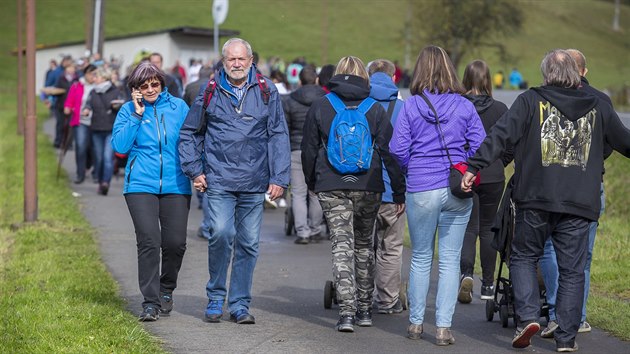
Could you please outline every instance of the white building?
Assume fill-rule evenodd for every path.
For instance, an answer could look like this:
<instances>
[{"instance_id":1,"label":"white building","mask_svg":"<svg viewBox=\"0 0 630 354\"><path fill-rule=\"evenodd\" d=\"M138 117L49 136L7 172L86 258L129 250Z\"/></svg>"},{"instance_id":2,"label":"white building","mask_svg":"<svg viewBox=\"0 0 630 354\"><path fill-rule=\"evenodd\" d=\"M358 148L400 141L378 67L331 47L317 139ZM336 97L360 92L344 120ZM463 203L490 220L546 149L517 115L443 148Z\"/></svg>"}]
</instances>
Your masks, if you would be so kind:
<instances>
[{"instance_id":1,"label":"white building","mask_svg":"<svg viewBox=\"0 0 630 354\"><path fill-rule=\"evenodd\" d=\"M171 68L178 59L186 69L191 58L204 60L204 63L217 57L213 51L213 29L186 27L173 28L119 36L106 37L104 41L102 57L108 60L112 57L117 59L120 63L120 75L124 77L126 68L133 63L136 58L144 53L159 52L163 57L163 69ZM85 56L86 49L84 41L38 46L36 53L36 89L39 90L45 83L45 74L49 67L50 60L55 59L58 63L64 55L69 55L77 59ZM233 37L239 34L239 31L220 29L219 37Z\"/></svg>"}]
</instances>

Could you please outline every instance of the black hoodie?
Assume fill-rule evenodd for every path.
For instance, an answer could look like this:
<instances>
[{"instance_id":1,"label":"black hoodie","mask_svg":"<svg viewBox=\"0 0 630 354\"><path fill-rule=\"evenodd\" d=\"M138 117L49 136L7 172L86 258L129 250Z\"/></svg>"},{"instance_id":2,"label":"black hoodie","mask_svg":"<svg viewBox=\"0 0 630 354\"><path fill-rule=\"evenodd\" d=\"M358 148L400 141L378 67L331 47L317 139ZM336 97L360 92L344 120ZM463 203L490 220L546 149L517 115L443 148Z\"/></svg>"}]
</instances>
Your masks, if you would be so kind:
<instances>
[{"instance_id":1,"label":"black hoodie","mask_svg":"<svg viewBox=\"0 0 630 354\"><path fill-rule=\"evenodd\" d=\"M598 220L600 208L600 187L603 164L603 148L606 143L625 156L630 157L630 132L619 119L611 106L585 91L548 86L529 89L519 96L508 112L500 118L473 157L469 159L469 171L475 173L500 157L506 146L513 145L515 150L515 185L512 197L518 207L575 215L592 220Z\"/></svg>"},{"instance_id":2,"label":"black hoodie","mask_svg":"<svg viewBox=\"0 0 630 354\"><path fill-rule=\"evenodd\" d=\"M486 95L463 95L474 104L475 108L481 119L486 135L490 132L492 127L507 110L507 106L501 102L495 100L491 97ZM512 157L510 151L506 152L507 157L497 160L481 171L480 172L480 183L483 184L496 183L505 181L504 166L503 160L511 160Z\"/></svg>"},{"instance_id":3,"label":"black hoodie","mask_svg":"<svg viewBox=\"0 0 630 354\"><path fill-rule=\"evenodd\" d=\"M312 103L326 94L326 92L318 85L305 85L300 87L289 95L283 102L283 106L289 131L291 151L300 150L300 147L303 136L303 128L307 113Z\"/></svg>"},{"instance_id":4,"label":"black hoodie","mask_svg":"<svg viewBox=\"0 0 630 354\"><path fill-rule=\"evenodd\" d=\"M326 97L321 97L312 104L308 112L303 132L303 138L301 146L303 170L309 190L320 192L339 190L354 190L376 192L381 193L385 191L382 176L382 164L384 164L391 179L394 202L398 204L405 202L405 181L399 166L389 153L389 141L392 135L393 129L385 111L380 104L374 104L366 114L375 148L369 171L348 177L336 172L328 161L326 149L330 128L336 112ZM351 75L336 75L328 82L328 87L347 105L358 105L370 94L370 88L366 80L360 77Z\"/></svg>"}]
</instances>

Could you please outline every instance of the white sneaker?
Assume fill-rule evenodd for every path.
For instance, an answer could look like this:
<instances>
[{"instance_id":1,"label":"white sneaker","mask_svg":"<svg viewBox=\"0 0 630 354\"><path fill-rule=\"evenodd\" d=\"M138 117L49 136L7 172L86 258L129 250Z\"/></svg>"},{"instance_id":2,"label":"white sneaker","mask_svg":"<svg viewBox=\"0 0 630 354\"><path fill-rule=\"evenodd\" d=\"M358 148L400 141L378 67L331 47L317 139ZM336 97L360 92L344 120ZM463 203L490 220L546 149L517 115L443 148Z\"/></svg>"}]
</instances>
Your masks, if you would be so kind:
<instances>
[{"instance_id":1,"label":"white sneaker","mask_svg":"<svg viewBox=\"0 0 630 354\"><path fill-rule=\"evenodd\" d=\"M592 329L589 323L585 321L581 323L578 330L578 333L584 333L591 332Z\"/></svg>"},{"instance_id":2,"label":"white sneaker","mask_svg":"<svg viewBox=\"0 0 630 354\"><path fill-rule=\"evenodd\" d=\"M267 194L265 194L265 206L272 209L276 209L278 206L278 204L274 201L271 200L269 195Z\"/></svg>"},{"instance_id":3,"label":"white sneaker","mask_svg":"<svg viewBox=\"0 0 630 354\"><path fill-rule=\"evenodd\" d=\"M285 199L286 198L280 198L277 203L278 207L282 208L286 208L287 207L287 203Z\"/></svg>"}]
</instances>

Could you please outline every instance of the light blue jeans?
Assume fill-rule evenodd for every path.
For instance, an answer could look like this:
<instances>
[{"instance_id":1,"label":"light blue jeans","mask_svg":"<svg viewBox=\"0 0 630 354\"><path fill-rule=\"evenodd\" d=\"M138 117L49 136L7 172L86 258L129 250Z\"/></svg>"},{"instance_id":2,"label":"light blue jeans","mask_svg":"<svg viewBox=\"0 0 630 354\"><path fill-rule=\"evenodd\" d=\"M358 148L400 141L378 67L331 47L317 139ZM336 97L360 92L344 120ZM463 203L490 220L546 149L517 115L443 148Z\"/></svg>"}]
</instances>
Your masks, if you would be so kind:
<instances>
[{"instance_id":1,"label":"light blue jeans","mask_svg":"<svg viewBox=\"0 0 630 354\"><path fill-rule=\"evenodd\" d=\"M230 314L242 309L248 309L251 301L251 290L254 270L259 252L259 240L263 211L264 193L232 192L208 189L205 198L208 204L209 219L208 264L210 278L206 288L207 295L210 300L225 300L228 293L226 284L228 267L232 263L228 302Z\"/></svg>"},{"instance_id":2,"label":"light blue jeans","mask_svg":"<svg viewBox=\"0 0 630 354\"><path fill-rule=\"evenodd\" d=\"M436 231L438 239L439 275L436 302L436 327L450 327L456 304L459 285L461 250L465 232L469 219L473 203L473 199L460 199L453 196L447 187L429 191L413 193L407 193L407 216L412 248L412 255L409 280L408 294L410 309L409 319L412 324L423 324L430 283L430 278L435 245Z\"/></svg>"},{"instance_id":3,"label":"light blue jeans","mask_svg":"<svg viewBox=\"0 0 630 354\"><path fill-rule=\"evenodd\" d=\"M99 183L110 183L113 172L113 164L114 152L111 143L111 131L92 131L92 140L95 157L94 166Z\"/></svg>"},{"instance_id":4,"label":"light blue jeans","mask_svg":"<svg viewBox=\"0 0 630 354\"><path fill-rule=\"evenodd\" d=\"M549 307L549 319L556 322L556 298L558 286L558 281L559 275L556 255L551 238L545 242L544 253L539 262L544 283L546 290L546 300ZM584 296L581 319L582 324L586 319L586 308L590 285L590 272L592 257L598 225L597 221L589 223L588 248L585 270L584 271L585 275ZM600 192L601 207L600 208L600 218L605 210L605 198L604 185L602 181Z\"/></svg>"}]
</instances>

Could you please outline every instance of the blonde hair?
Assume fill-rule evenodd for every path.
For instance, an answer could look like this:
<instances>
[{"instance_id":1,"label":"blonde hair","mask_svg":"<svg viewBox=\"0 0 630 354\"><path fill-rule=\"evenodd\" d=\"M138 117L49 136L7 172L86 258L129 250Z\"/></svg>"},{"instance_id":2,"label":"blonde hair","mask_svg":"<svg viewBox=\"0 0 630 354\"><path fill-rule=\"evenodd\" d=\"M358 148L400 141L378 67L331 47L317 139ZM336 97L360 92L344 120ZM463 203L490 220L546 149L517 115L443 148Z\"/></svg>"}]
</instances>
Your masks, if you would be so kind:
<instances>
[{"instance_id":1,"label":"blonde hair","mask_svg":"<svg viewBox=\"0 0 630 354\"><path fill-rule=\"evenodd\" d=\"M437 46L430 45L422 49L418 56L414 70L410 87L410 91L413 96L421 93L425 90L436 94L451 93L464 93L464 89L457 76L456 71L452 62L445 50Z\"/></svg>"},{"instance_id":2,"label":"blonde hair","mask_svg":"<svg viewBox=\"0 0 630 354\"><path fill-rule=\"evenodd\" d=\"M112 74L110 70L103 67L98 67L96 70L96 74L97 76L105 79L106 80L111 80Z\"/></svg>"},{"instance_id":3,"label":"blonde hair","mask_svg":"<svg viewBox=\"0 0 630 354\"><path fill-rule=\"evenodd\" d=\"M351 75L358 76L364 79L369 83L369 76L364 64L359 58L352 56L347 56L341 58L337 65L335 70L334 75Z\"/></svg>"}]
</instances>

